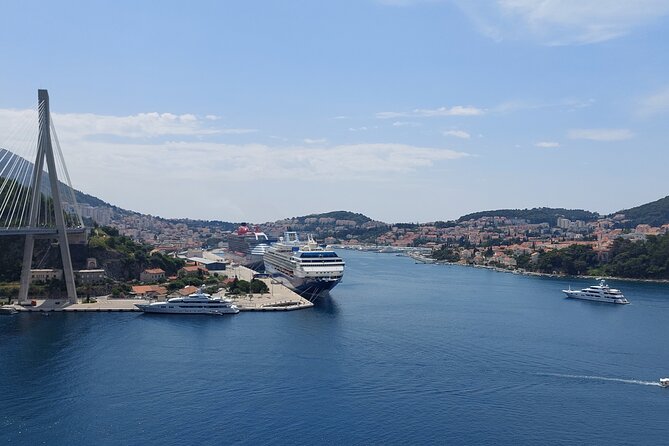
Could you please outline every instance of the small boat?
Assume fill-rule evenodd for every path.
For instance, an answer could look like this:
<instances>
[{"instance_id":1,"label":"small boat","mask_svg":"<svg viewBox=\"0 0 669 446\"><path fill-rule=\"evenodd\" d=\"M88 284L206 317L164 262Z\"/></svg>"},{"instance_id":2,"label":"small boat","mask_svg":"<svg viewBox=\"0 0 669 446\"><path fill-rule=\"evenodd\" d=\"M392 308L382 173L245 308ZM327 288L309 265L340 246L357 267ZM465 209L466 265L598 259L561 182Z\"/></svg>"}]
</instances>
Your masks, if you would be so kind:
<instances>
[{"instance_id":1,"label":"small boat","mask_svg":"<svg viewBox=\"0 0 669 446\"><path fill-rule=\"evenodd\" d=\"M659 381L659 385L662 387L669 387L669 378L660 378Z\"/></svg>"},{"instance_id":2,"label":"small boat","mask_svg":"<svg viewBox=\"0 0 669 446\"><path fill-rule=\"evenodd\" d=\"M18 313L18 310L12 306L0 306L0 314L6 315L10 315Z\"/></svg>"}]
</instances>

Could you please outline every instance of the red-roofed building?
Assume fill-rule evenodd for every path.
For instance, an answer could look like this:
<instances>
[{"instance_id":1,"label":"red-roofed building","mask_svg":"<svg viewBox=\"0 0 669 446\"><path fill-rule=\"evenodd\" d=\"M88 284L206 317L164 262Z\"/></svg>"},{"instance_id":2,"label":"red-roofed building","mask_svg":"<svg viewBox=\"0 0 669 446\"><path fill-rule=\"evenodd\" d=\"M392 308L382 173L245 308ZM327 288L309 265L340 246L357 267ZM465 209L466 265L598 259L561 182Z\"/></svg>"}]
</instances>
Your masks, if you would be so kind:
<instances>
[{"instance_id":1,"label":"red-roofed building","mask_svg":"<svg viewBox=\"0 0 669 446\"><path fill-rule=\"evenodd\" d=\"M191 285L190 285L176 291L181 295L183 296L187 296L189 295L197 292L199 288Z\"/></svg>"},{"instance_id":2,"label":"red-roofed building","mask_svg":"<svg viewBox=\"0 0 669 446\"><path fill-rule=\"evenodd\" d=\"M133 285L131 293L139 297L148 298L161 297L167 295L167 290L165 287L154 285L139 285L134 287Z\"/></svg>"},{"instance_id":3,"label":"red-roofed building","mask_svg":"<svg viewBox=\"0 0 669 446\"><path fill-rule=\"evenodd\" d=\"M159 268L153 269L147 269L140 273L140 282L157 282L165 280L165 271Z\"/></svg>"},{"instance_id":4,"label":"red-roofed building","mask_svg":"<svg viewBox=\"0 0 669 446\"><path fill-rule=\"evenodd\" d=\"M185 266L180 269L179 272L184 274L185 275L192 275L190 276L198 275L199 271L202 271L202 274L206 274L208 273L207 269L201 266L193 265L188 265L190 266Z\"/></svg>"}]
</instances>

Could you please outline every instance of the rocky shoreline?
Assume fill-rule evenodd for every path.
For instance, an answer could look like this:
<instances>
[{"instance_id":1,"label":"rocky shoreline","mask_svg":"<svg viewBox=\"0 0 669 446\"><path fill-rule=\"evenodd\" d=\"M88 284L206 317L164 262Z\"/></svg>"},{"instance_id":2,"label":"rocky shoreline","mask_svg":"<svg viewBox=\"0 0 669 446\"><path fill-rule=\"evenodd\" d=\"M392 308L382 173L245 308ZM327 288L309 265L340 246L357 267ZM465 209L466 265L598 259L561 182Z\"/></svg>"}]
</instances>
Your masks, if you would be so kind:
<instances>
[{"instance_id":1,"label":"rocky shoreline","mask_svg":"<svg viewBox=\"0 0 669 446\"><path fill-rule=\"evenodd\" d=\"M499 272L541 277L562 278L567 279L567 278L590 279L594 280L599 279L634 282L669 284L669 280L665 279L650 279L630 278L610 276L573 275L544 273L540 272L526 271L506 269L498 267L486 265L478 265L455 262L447 262L439 261L434 264L443 264L487 269Z\"/></svg>"}]
</instances>

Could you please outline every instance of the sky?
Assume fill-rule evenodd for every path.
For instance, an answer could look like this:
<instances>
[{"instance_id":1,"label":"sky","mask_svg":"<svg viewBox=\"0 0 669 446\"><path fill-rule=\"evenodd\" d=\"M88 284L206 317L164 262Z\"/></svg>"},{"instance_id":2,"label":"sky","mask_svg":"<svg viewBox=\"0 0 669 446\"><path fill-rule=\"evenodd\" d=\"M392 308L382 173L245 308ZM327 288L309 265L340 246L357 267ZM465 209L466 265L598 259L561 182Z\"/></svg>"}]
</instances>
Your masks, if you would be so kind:
<instances>
[{"instance_id":1,"label":"sky","mask_svg":"<svg viewBox=\"0 0 669 446\"><path fill-rule=\"evenodd\" d=\"M36 106L38 88L49 89L52 117L74 187L120 207L163 217L262 222L333 210L351 210L385 222L424 222L453 219L470 212L500 208L565 207L608 213L669 196L669 2L665 0L501 0L173 1L122 1L3 2L0 17L0 145L21 154L32 137L28 124Z\"/></svg>"}]
</instances>

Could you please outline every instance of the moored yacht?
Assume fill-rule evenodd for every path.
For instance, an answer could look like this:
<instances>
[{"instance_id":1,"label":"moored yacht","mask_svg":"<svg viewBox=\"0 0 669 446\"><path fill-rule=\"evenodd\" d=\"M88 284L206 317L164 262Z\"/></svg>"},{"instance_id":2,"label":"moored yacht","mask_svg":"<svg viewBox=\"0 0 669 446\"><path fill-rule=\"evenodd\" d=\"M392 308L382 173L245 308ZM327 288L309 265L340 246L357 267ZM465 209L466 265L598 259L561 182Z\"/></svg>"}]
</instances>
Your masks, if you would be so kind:
<instances>
[{"instance_id":1,"label":"moored yacht","mask_svg":"<svg viewBox=\"0 0 669 446\"><path fill-rule=\"evenodd\" d=\"M193 314L206 314L211 315L234 314L238 313L239 309L228 300L219 298L213 298L199 289L198 292L189 295L185 297L177 297L161 302L155 302L144 304L135 304L140 310L149 313Z\"/></svg>"},{"instance_id":2,"label":"moored yacht","mask_svg":"<svg viewBox=\"0 0 669 446\"><path fill-rule=\"evenodd\" d=\"M18 313L18 310L12 306L8 305L4 305L0 306L0 314L10 315Z\"/></svg>"},{"instance_id":3,"label":"moored yacht","mask_svg":"<svg viewBox=\"0 0 669 446\"><path fill-rule=\"evenodd\" d=\"M600 280L599 285L595 285L579 290L571 290L571 288L562 291L570 298L618 304L628 304L629 302L620 290L608 287L604 280Z\"/></svg>"},{"instance_id":4,"label":"moored yacht","mask_svg":"<svg viewBox=\"0 0 669 446\"><path fill-rule=\"evenodd\" d=\"M268 249L264 257L265 270L276 279L295 291L310 298L314 297L323 292L330 290L340 282L343 276L345 262L331 248L319 246L310 235L306 243L300 242L296 232L285 232L283 237Z\"/></svg>"}]
</instances>

